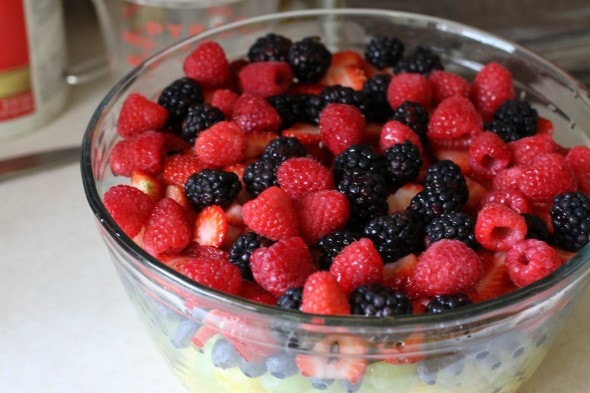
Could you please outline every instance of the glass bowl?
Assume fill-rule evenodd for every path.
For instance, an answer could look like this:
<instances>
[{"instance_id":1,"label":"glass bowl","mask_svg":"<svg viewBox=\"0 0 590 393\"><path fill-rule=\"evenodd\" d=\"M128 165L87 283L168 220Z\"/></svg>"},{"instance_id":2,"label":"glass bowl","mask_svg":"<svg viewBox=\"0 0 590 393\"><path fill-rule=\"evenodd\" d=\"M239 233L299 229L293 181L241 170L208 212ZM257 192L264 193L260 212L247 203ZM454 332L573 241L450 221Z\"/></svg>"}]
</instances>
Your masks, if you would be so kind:
<instances>
[{"instance_id":1,"label":"glass bowl","mask_svg":"<svg viewBox=\"0 0 590 393\"><path fill-rule=\"evenodd\" d=\"M214 40L220 43L230 59L240 58L257 37L272 31L296 39L317 34L330 49L362 49L370 37L381 34L394 34L410 47L420 44L433 47L442 57L446 68L470 78L487 62L499 61L512 71L517 92L532 102L542 116L554 122L556 140L564 146L587 145L590 134L590 103L586 94L574 80L554 65L522 47L479 30L445 20L413 14L380 10L340 9L302 11L257 17L204 32L160 52L136 68L115 85L100 104L90 121L83 142L82 175L88 202L96 217L99 230L108 248L125 288L155 343L177 376L194 392L260 392L303 393L320 391L335 392L456 392L483 393L513 392L532 375L574 307L589 277L588 246L580 251L567 263L546 278L497 299L439 314L399 316L393 319L312 315L257 304L206 288L184 277L146 253L123 233L106 211L101 199L110 186L124 181L110 172L109 154L117 139L116 128L117 116L125 97L133 91L155 98L164 86L182 75L182 63L188 52L203 40ZM316 374L304 376L297 370L295 358L318 364ZM351 378L347 371L354 362L361 362L366 368L361 378ZM231 352L218 348L230 342L246 359L230 362ZM372 351L358 350L359 343L374 342Z\"/></svg>"}]
</instances>

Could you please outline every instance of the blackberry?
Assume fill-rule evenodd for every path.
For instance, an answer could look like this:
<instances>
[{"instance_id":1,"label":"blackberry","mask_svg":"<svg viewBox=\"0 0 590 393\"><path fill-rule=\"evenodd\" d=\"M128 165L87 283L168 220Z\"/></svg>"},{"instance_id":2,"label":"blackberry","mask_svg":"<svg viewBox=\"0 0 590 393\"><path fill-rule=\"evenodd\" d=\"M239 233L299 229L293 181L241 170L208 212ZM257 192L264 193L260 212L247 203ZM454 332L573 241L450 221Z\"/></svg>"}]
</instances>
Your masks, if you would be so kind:
<instances>
[{"instance_id":1,"label":"blackberry","mask_svg":"<svg viewBox=\"0 0 590 393\"><path fill-rule=\"evenodd\" d=\"M475 224L471 216L463 212L451 212L442 214L438 217L434 218L431 222L426 225L425 232L425 244L427 248L433 243L443 239L453 239L462 241L470 247L474 249L477 245L474 233L474 226Z\"/></svg>"},{"instance_id":2,"label":"blackberry","mask_svg":"<svg viewBox=\"0 0 590 393\"><path fill-rule=\"evenodd\" d=\"M319 116L325 105L324 101L320 95L310 94L302 94L304 111L302 121L308 123L317 125L319 122Z\"/></svg>"},{"instance_id":3,"label":"blackberry","mask_svg":"<svg viewBox=\"0 0 590 393\"><path fill-rule=\"evenodd\" d=\"M399 315L411 314L413 310L412 303L408 296L404 292L393 289L394 288L384 286L378 283L360 286L351 293L349 300L351 308L351 314L356 315L362 315L370 317L389 317Z\"/></svg>"},{"instance_id":4,"label":"blackberry","mask_svg":"<svg viewBox=\"0 0 590 393\"><path fill-rule=\"evenodd\" d=\"M218 108L208 103L202 103L200 104L192 105L188 108L186 116L182 124L181 136L191 144L194 144L196 138L200 132L225 119L223 112Z\"/></svg>"},{"instance_id":5,"label":"blackberry","mask_svg":"<svg viewBox=\"0 0 590 393\"><path fill-rule=\"evenodd\" d=\"M334 178L337 183L340 180L344 172L351 169L358 168L381 175L385 179L387 179L388 175L386 163L384 157L376 152L370 144L359 144L350 146L344 151L335 157L332 169Z\"/></svg>"},{"instance_id":6,"label":"blackberry","mask_svg":"<svg viewBox=\"0 0 590 393\"><path fill-rule=\"evenodd\" d=\"M229 261L239 268L243 278L247 280L253 280L252 272L250 266L250 256L256 249L270 245L271 241L253 232L247 232L237 238L230 248L229 253Z\"/></svg>"},{"instance_id":7,"label":"blackberry","mask_svg":"<svg viewBox=\"0 0 590 393\"><path fill-rule=\"evenodd\" d=\"M294 43L290 47L288 54L288 61L292 68L295 76L300 83L316 83L322 79L330 65L332 56L330 52L321 41L319 37L307 37Z\"/></svg>"},{"instance_id":8,"label":"blackberry","mask_svg":"<svg viewBox=\"0 0 590 393\"><path fill-rule=\"evenodd\" d=\"M293 287L295 288L290 288L286 290L284 294L279 297L277 301L277 306L284 309L295 310L300 310L301 304L302 303L303 287Z\"/></svg>"},{"instance_id":9,"label":"blackberry","mask_svg":"<svg viewBox=\"0 0 590 393\"><path fill-rule=\"evenodd\" d=\"M404 49L404 43L397 38L392 36L378 36L372 38L367 45L364 52L364 56L367 61L376 68L380 70L388 67L392 67L399 62L403 55Z\"/></svg>"},{"instance_id":10,"label":"blackberry","mask_svg":"<svg viewBox=\"0 0 590 393\"><path fill-rule=\"evenodd\" d=\"M364 82L362 91L366 98L366 103L365 114L368 121L383 123L392 115L392 109L387 99L387 90L392 77L388 74L377 74L370 78L369 78Z\"/></svg>"},{"instance_id":11,"label":"blackberry","mask_svg":"<svg viewBox=\"0 0 590 393\"><path fill-rule=\"evenodd\" d=\"M366 224L363 229L363 235L371 240L382 258L384 263L392 263L409 254L417 252L423 248L422 243L424 227L419 217L414 213L410 211L401 211L388 215L381 216L373 219Z\"/></svg>"},{"instance_id":12,"label":"blackberry","mask_svg":"<svg viewBox=\"0 0 590 393\"><path fill-rule=\"evenodd\" d=\"M425 189L417 194L411 199L409 207L406 209L412 211L419 215L424 222L427 223L431 222L434 218L438 217L445 213L461 211L462 207L462 204L457 203L453 193L448 190L444 190L440 192L435 191L431 189Z\"/></svg>"},{"instance_id":13,"label":"blackberry","mask_svg":"<svg viewBox=\"0 0 590 393\"><path fill-rule=\"evenodd\" d=\"M182 123L188 112L188 108L192 105L203 103L203 92L201 86L193 79L185 77L176 80L163 89L158 99L158 104L162 106L168 110L169 116L167 122L167 126L171 128L174 132L180 134L182 129Z\"/></svg>"},{"instance_id":14,"label":"blackberry","mask_svg":"<svg viewBox=\"0 0 590 393\"><path fill-rule=\"evenodd\" d=\"M259 37L249 49L247 55L250 62L278 61L283 62L287 61L289 52L293 42L288 38L274 33L270 33L264 36Z\"/></svg>"},{"instance_id":15,"label":"blackberry","mask_svg":"<svg viewBox=\"0 0 590 393\"><path fill-rule=\"evenodd\" d=\"M426 313L441 313L446 311L456 309L468 305L473 304L467 295L463 294L457 294L455 295L438 295L433 298L428 304L426 308Z\"/></svg>"},{"instance_id":16,"label":"blackberry","mask_svg":"<svg viewBox=\"0 0 590 393\"><path fill-rule=\"evenodd\" d=\"M534 135L537 131L538 117L538 113L536 109L532 108L528 101L519 99L505 100L496 110L494 113L494 119L508 125L513 126L520 136L520 138Z\"/></svg>"},{"instance_id":17,"label":"blackberry","mask_svg":"<svg viewBox=\"0 0 590 393\"><path fill-rule=\"evenodd\" d=\"M297 122L304 121L307 119L306 112L306 99L304 95L290 94L282 94L273 96L267 98L268 103L275 108L281 118L281 124L278 130L282 130L290 127Z\"/></svg>"},{"instance_id":18,"label":"blackberry","mask_svg":"<svg viewBox=\"0 0 590 393\"><path fill-rule=\"evenodd\" d=\"M195 208L199 210L207 206L214 205L225 207L231 204L241 189L241 183L238 176L235 173L212 169L203 169L203 170L189 177L185 185L185 193L188 199Z\"/></svg>"},{"instance_id":19,"label":"blackberry","mask_svg":"<svg viewBox=\"0 0 590 393\"><path fill-rule=\"evenodd\" d=\"M555 196L550 210L551 222L554 229L554 237L556 244L570 251L578 251L588 243L590 239L590 198L585 194L581 192L569 192Z\"/></svg>"},{"instance_id":20,"label":"blackberry","mask_svg":"<svg viewBox=\"0 0 590 393\"><path fill-rule=\"evenodd\" d=\"M247 191L254 197L258 196L264 190L272 186L278 186L278 182L276 176L276 172L278 165L276 161L268 158L261 158L248 164L243 175L243 180L246 186Z\"/></svg>"},{"instance_id":21,"label":"blackberry","mask_svg":"<svg viewBox=\"0 0 590 393\"><path fill-rule=\"evenodd\" d=\"M344 172L341 179L337 184L337 190L345 194L350 204L350 215L348 223L351 227L363 225L369 220L387 213L388 206L386 202L387 194L387 189L386 182L381 175L359 168L355 168Z\"/></svg>"},{"instance_id":22,"label":"blackberry","mask_svg":"<svg viewBox=\"0 0 590 393\"><path fill-rule=\"evenodd\" d=\"M387 163L386 167L390 175L388 178L390 184L395 190L405 184L414 180L418 177L423 161L417 146L407 140L402 143L396 144L386 150L384 156Z\"/></svg>"},{"instance_id":23,"label":"blackberry","mask_svg":"<svg viewBox=\"0 0 590 393\"><path fill-rule=\"evenodd\" d=\"M326 86L319 95L322 101L323 106L322 108L331 103L337 103L353 105L358 108L361 112L365 113L366 109L366 95L361 91L357 91L350 87L338 85Z\"/></svg>"},{"instance_id":24,"label":"blackberry","mask_svg":"<svg viewBox=\"0 0 590 393\"><path fill-rule=\"evenodd\" d=\"M408 72L413 73L418 73L426 76L435 70L444 70L440 56L433 52L432 49L419 46L417 46L410 54L399 61L394 67L396 73Z\"/></svg>"},{"instance_id":25,"label":"blackberry","mask_svg":"<svg viewBox=\"0 0 590 393\"><path fill-rule=\"evenodd\" d=\"M427 169L424 181L424 187L438 193L449 193L455 203L462 205L468 200L468 190L465 178L457 164L450 160L441 160L432 165Z\"/></svg>"},{"instance_id":26,"label":"blackberry","mask_svg":"<svg viewBox=\"0 0 590 393\"><path fill-rule=\"evenodd\" d=\"M284 137L282 136L273 140L267 145L261 158L266 158L271 160L278 164L290 158L300 157L304 157L307 155L307 151L304 145L296 137Z\"/></svg>"},{"instance_id":27,"label":"blackberry","mask_svg":"<svg viewBox=\"0 0 590 393\"><path fill-rule=\"evenodd\" d=\"M396 120L412 129L420 138L423 145L427 145L427 137L426 139L427 130L430 118L428 110L420 103L409 101L405 101L398 107L393 109L393 114L389 119Z\"/></svg>"},{"instance_id":28,"label":"blackberry","mask_svg":"<svg viewBox=\"0 0 590 393\"><path fill-rule=\"evenodd\" d=\"M320 270L329 270L334 257L346 246L359 239L361 236L357 233L343 229L341 230L337 230L325 236L319 240L318 246L322 253L319 259L319 266Z\"/></svg>"},{"instance_id":29,"label":"blackberry","mask_svg":"<svg viewBox=\"0 0 590 393\"><path fill-rule=\"evenodd\" d=\"M536 239L548 242L550 238L550 234L549 230L545 221L538 216L530 213L522 213L521 215L523 216L527 225L527 230L526 239Z\"/></svg>"},{"instance_id":30,"label":"blackberry","mask_svg":"<svg viewBox=\"0 0 590 393\"><path fill-rule=\"evenodd\" d=\"M496 134L506 143L514 141L522 138L516 127L512 125L504 123L503 121L497 120L493 120L484 126L485 131L490 131Z\"/></svg>"}]
</instances>

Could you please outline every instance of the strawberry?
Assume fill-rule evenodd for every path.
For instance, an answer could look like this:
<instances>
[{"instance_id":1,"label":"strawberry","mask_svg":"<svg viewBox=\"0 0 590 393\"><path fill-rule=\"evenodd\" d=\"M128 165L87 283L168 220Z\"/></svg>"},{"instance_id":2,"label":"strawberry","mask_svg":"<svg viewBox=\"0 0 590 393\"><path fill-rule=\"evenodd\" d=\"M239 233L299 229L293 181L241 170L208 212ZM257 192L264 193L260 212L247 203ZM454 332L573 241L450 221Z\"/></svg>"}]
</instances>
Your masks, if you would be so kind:
<instances>
[{"instance_id":1,"label":"strawberry","mask_svg":"<svg viewBox=\"0 0 590 393\"><path fill-rule=\"evenodd\" d=\"M138 134L128 139L117 142L113 148L110 155L110 164L112 172L116 175L130 177L134 170L139 170L149 175L158 175L162 172L165 153L165 146L166 138L164 134L156 131L147 131L141 134Z\"/></svg>"},{"instance_id":2,"label":"strawberry","mask_svg":"<svg viewBox=\"0 0 590 393\"><path fill-rule=\"evenodd\" d=\"M538 119L537 130L537 134L540 134L553 135L554 130L554 126L552 121L548 119L541 116L539 116Z\"/></svg>"},{"instance_id":3,"label":"strawberry","mask_svg":"<svg viewBox=\"0 0 590 393\"><path fill-rule=\"evenodd\" d=\"M414 294L411 289L412 288L411 281L415 271L418 261L418 257L414 254L409 254L392 263L388 263L383 266L383 276L382 281L383 285L390 287L408 294L409 296L414 297Z\"/></svg>"},{"instance_id":4,"label":"strawberry","mask_svg":"<svg viewBox=\"0 0 590 393\"><path fill-rule=\"evenodd\" d=\"M227 58L223 49L217 42L208 41L200 44L186 57L183 64L183 68L186 76L195 80L204 87L226 87L232 82L232 76Z\"/></svg>"},{"instance_id":5,"label":"strawberry","mask_svg":"<svg viewBox=\"0 0 590 393\"><path fill-rule=\"evenodd\" d=\"M105 194L103 200L106 209L113 219L121 228L124 233L132 239L137 235L148 220L151 212L156 203L154 199L137 188L127 185L117 185L110 188Z\"/></svg>"},{"instance_id":6,"label":"strawberry","mask_svg":"<svg viewBox=\"0 0 590 393\"><path fill-rule=\"evenodd\" d=\"M321 271L310 274L303 287L302 304L300 308L301 312L329 315L350 315L350 307L347 294L340 285L335 277L330 273L326 271Z\"/></svg>"},{"instance_id":7,"label":"strawberry","mask_svg":"<svg viewBox=\"0 0 590 393\"><path fill-rule=\"evenodd\" d=\"M238 73L239 80L239 84L242 91L266 98L267 97L286 93L289 89L293 81L293 72L290 65L286 62L272 61L264 61L246 64Z\"/></svg>"},{"instance_id":8,"label":"strawberry","mask_svg":"<svg viewBox=\"0 0 590 393\"><path fill-rule=\"evenodd\" d=\"M300 237L289 237L278 241L268 247L260 247L253 252L250 257L250 264L253 275L256 281L267 291L277 298L281 296L286 290L290 288L303 286L308 276L314 272L316 268L312 261L312 257L308 247Z\"/></svg>"},{"instance_id":9,"label":"strawberry","mask_svg":"<svg viewBox=\"0 0 590 393\"><path fill-rule=\"evenodd\" d=\"M232 202L229 206L225 208L225 215L227 219L228 224L233 226L242 227L244 226L244 223L242 213L242 205L236 202Z\"/></svg>"},{"instance_id":10,"label":"strawberry","mask_svg":"<svg viewBox=\"0 0 590 393\"><path fill-rule=\"evenodd\" d=\"M321 140L334 155L340 154L350 146L361 143L364 139L366 126L364 117L359 109L352 105L336 103L330 103L320 112L319 124Z\"/></svg>"},{"instance_id":11,"label":"strawberry","mask_svg":"<svg viewBox=\"0 0 590 393\"><path fill-rule=\"evenodd\" d=\"M566 161L570 167L575 177L578 190L590 196L590 171L587 169L590 168L590 148L586 146L577 146L569 150L565 157Z\"/></svg>"},{"instance_id":12,"label":"strawberry","mask_svg":"<svg viewBox=\"0 0 590 393\"><path fill-rule=\"evenodd\" d=\"M561 266L561 261L555 249L543 241L535 239L527 239L517 243L507 252L505 262L506 268L511 279L517 287L523 287L539 280L547 276Z\"/></svg>"},{"instance_id":13,"label":"strawberry","mask_svg":"<svg viewBox=\"0 0 590 393\"><path fill-rule=\"evenodd\" d=\"M406 101L416 102L422 105L426 108L430 108L432 100L432 84L429 79L417 73L409 73L404 72L393 76L387 90L387 100L392 108L396 108L400 106Z\"/></svg>"},{"instance_id":14,"label":"strawberry","mask_svg":"<svg viewBox=\"0 0 590 393\"><path fill-rule=\"evenodd\" d=\"M285 137L294 137L298 139L304 146L317 145L321 142L320 130L318 126L306 123L297 123L292 126L282 131L281 135Z\"/></svg>"},{"instance_id":15,"label":"strawberry","mask_svg":"<svg viewBox=\"0 0 590 393\"><path fill-rule=\"evenodd\" d=\"M467 176L466 181L468 192L468 199L464 206L464 210L469 213L475 215L481 206L481 201L488 193L488 189L483 185Z\"/></svg>"},{"instance_id":16,"label":"strawberry","mask_svg":"<svg viewBox=\"0 0 590 393\"><path fill-rule=\"evenodd\" d=\"M469 297L474 303L478 303L487 300L501 296L515 289L516 288L508 275L505 263L506 252L491 252L483 249L478 252L484 264L484 272L482 277L471 291L468 292Z\"/></svg>"},{"instance_id":17,"label":"strawberry","mask_svg":"<svg viewBox=\"0 0 590 393\"><path fill-rule=\"evenodd\" d=\"M363 85L367 78L365 71L364 60L360 54L351 50L347 50L343 51L337 52L332 55L331 64L320 83L327 86L338 85L349 87L355 90L362 90Z\"/></svg>"},{"instance_id":18,"label":"strawberry","mask_svg":"<svg viewBox=\"0 0 590 393\"><path fill-rule=\"evenodd\" d=\"M278 138L278 134L276 132L266 131L253 131L249 132L245 135L246 139L246 146L244 154L244 158L247 159L259 157L264 151L267 145L273 140Z\"/></svg>"},{"instance_id":19,"label":"strawberry","mask_svg":"<svg viewBox=\"0 0 590 393\"><path fill-rule=\"evenodd\" d=\"M490 62L485 65L476 75L470 87L470 98L478 112L480 113L485 122L489 122L492 118L495 111L504 101L515 98L515 92L511 72L504 66L496 62Z\"/></svg>"},{"instance_id":20,"label":"strawberry","mask_svg":"<svg viewBox=\"0 0 590 393\"><path fill-rule=\"evenodd\" d=\"M405 210L409 206L412 199L417 194L424 189L423 185L415 183L406 183L406 184L397 189L394 193L390 194L387 199L388 209L388 214L394 213L398 211Z\"/></svg>"},{"instance_id":21,"label":"strawberry","mask_svg":"<svg viewBox=\"0 0 590 393\"><path fill-rule=\"evenodd\" d=\"M276 132L282 121L280 116L274 107L268 103L265 99L259 96L248 93L243 93L235 102L231 117L233 121L239 124L246 133L254 131L261 131Z\"/></svg>"},{"instance_id":22,"label":"strawberry","mask_svg":"<svg viewBox=\"0 0 590 393\"><path fill-rule=\"evenodd\" d=\"M383 261L379 253L369 238L362 238L344 247L340 253L334 258L330 268L330 273L335 276L342 289L347 293L351 293L356 288L362 285L374 283L380 283L383 277Z\"/></svg>"},{"instance_id":23,"label":"strawberry","mask_svg":"<svg viewBox=\"0 0 590 393\"><path fill-rule=\"evenodd\" d=\"M255 198L245 203L242 208L242 214L245 224L255 232L272 240L278 240L299 235L299 226L296 212L289 196L282 190L275 185L264 190Z\"/></svg>"},{"instance_id":24,"label":"strawberry","mask_svg":"<svg viewBox=\"0 0 590 393\"><path fill-rule=\"evenodd\" d=\"M459 140L466 137L473 136L479 133L483 130L483 122L472 103L467 98L460 96L452 96L442 101L435 109L431 116L428 126L427 137L429 141L444 140Z\"/></svg>"},{"instance_id":25,"label":"strawberry","mask_svg":"<svg viewBox=\"0 0 590 393\"><path fill-rule=\"evenodd\" d=\"M183 250L190 242L192 234L192 230L186 212L182 206L172 199L168 198L163 198L157 202L146 224L143 239L146 251L155 256L165 253L174 254Z\"/></svg>"},{"instance_id":26,"label":"strawberry","mask_svg":"<svg viewBox=\"0 0 590 393\"><path fill-rule=\"evenodd\" d=\"M201 171L206 166L196 155L192 153L181 154L177 154L165 157L163 163L162 180L165 185L175 185L183 187L190 176Z\"/></svg>"},{"instance_id":27,"label":"strawberry","mask_svg":"<svg viewBox=\"0 0 590 393\"><path fill-rule=\"evenodd\" d=\"M162 182L159 177L149 175L139 170L133 170L130 179L130 185L137 188L147 194L155 200L159 200L163 196L164 192L164 186Z\"/></svg>"},{"instance_id":28,"label":"strawberry","mask_svg":"<svg viewBox=\"0 0 590 393\"><path fill-rule=\"evenodd\" d=\"M168 110L155 102L149 100L139 93L131 93L125 100L121 108L117 122L117 134L124 138L130 138L149 130L156 130L162 128L165 124L168 118Z\"/></svg>"},{"instance_id":29,"label":"strawberry","mask_svg":"<svg viewBox=\"0 0 590 393\"><path fill-rule=\"evenodd\" d=\"M191 241L189 245L183 250L183 255L185 255L189 258L207 258L228 259L228 252L224 250L214 246L208 245L202 245L195 241Z\"/></svg>"},{"instance_id":30,"label":"strawberry","mask_svg":"<svg viewBox=\"0 0 590 393\"><path fill-rule=\"evenodd\" d=\"M164 192L164 197L170 198L174 200L184 208L189 216L189 221L193 223L194 215L194 211L185 193L183 186L173 185L167 185Z\"/></svg>"},{"instance_id":31,"label":"strawberry","mask_svg":"<svg viewBox=\"0 0 590 393\"><path fill-rule=\"evenodd\" d=\"M213 91L212 96L210 101L211 105L220 109L223 113L226 119L230 118L233 110L233 106L239 97L239 94L229 89L217 89Z\"/></svg>"},{"instance_id":32,"label":"strawberry","mask_svg":"<svg viewBox=\"0 0 590 393\"><path fill-rule=\"evenodd\" d=\"M468 98L470 89L469 83L464 78L457 74L442 70L435 70L429 74L428 77L432 85L432 96L433 104L437 105L445 99L452 96L462 96Z\"/></svg>"},{"instance_id":33,"label":"strawberry","mask_svg":"<svg viewBox=\"0 0 590 393\"><path fill-rule=\"evenodd\" d=\"M423 252L419 257L415 272L411 279L412 289L419 293L431 296L440 295L450 295L467 291L473 288L482 275L483 266L478 255L462 241L456 240L443 239L434 243Z\"/></svg>"},{"instance_id":34,"label":"strawberry","mask_svg":"<svg viewBox=\"0 0 590 393\"><path fill-rule=\"evenodd\" d=\"M195 221L192 240L201 245L219 247L223 244L228 228L228 222L223 208L217 205L211 205L202 209L197 216Z\"/></svg>"},{"instance_id":35,"label":"strawberry","mask_svg":"<svg viewBox=\"0 0 590 393\"><path fill-rule=\"evenodd\" d=\"M244 280L240 291L238 294L238 296L250 301L257 303L273 306L277 304L277 298L260 286L257 282L253 281Z\"/></svg>"},{"instance_id":36,"label":"strawberry","mask_svg":"<svg viewBox=\"0 0 590 393\"><path fill-rule=\"evenodd\" d=\"M209 167L215 167L219 168L238 163L243 159L247 144L246 137L243 130L237 123L230 121L220 121L209 128L199 133L195 141L195 150L198 157L203 163Z\"/></svg>"},{"instance_id":37,"label":"strawberry","mask_svg":"<svg viewBox=\"0 0 590 393\"><path fill-rule=\"evenodd\" d=\"M174 265L178 272L198 283L212 289L231 294L235 294L239 293L242 283L242 278L239 268L228 261L227 259L201 257L203 258L191 258Z\"/></svg>"},{"instance_id":38,"label":"strawberry","mask_svg":"<svg viewBox=\"0 0 590 393\"><path fill-rule=\"evenodd\" d=\"M345 195L335 190L322 190L311 192L307 194L298 201L295 206L298 216L301 235L308 244L315 244L322 238L335 230L343 228L347 221L349 216L349 202Z\"/></svg>"},{"instance_id":39,"label":"strawberry","mask_svg":"<svg viewBox=\"0 0 590 393\"><path fill-rule=\"evenodd\" d=\"M292 199L296 200L300 199L308 193L316 191L326 190L334 188L334 182L331 170L312 158L305 157L289 158L279 165L276 174L278 183L281 189L285 191Z\"/></svg>"},{"instance_id":40,"label":"strawberry","mask_svg":"<svg viewBox=\"0 0 590 393\"><path fill-rule=\"evenodd\" d=\"M469 161L469 154L467 150L448 149L442 148L431 148L432 153L437 160L449 160L454 162L461 170L462 174L470 174Z\"/></svg>"},{"instance_id":41,"label":"strawberry","mask_svg":"<svg viewBox=\"0 0 590 393\"><path fill-rule=\"evenodd\" d=\"M208 340L220 333L218 329L208 325L202 325L197 331L191 339L191 343L201 350L203 349Z\"/></svg>"},{"instance_id":42,"label":"strawberry","mask_svg":"<svg viewBox=\"0 0 590 393\"><path fill-rule=\"evenodd\" d=\"M486 203L480 210L478 214L474 230L476 240L486 249L494 251L505 251L509 249L516 243L524 239L528 230L525 219L517 212L505 205L500 203Z\"/></svg>"},{"instance_id":43,"label":"strawberry","mask_svg":"<svg viewBox=\"0 0 590 393\"><path fill-rule=\"evenodd\" d=\"M576 191L576 180L572 170L564 157L557 153L540 154L529 166L524 169L520 178L519 186L519 190L534 202L550 203L556 195L572 191Z\"/></svg>"},{"instance_id":44,"label":"strawberry","mask_svg":"<svg viewBox=\"0 0 590 393\"><path fill-rule=\"evenodd\" d=\"M360 382L365 372L368 361L365 357L369 351L367 343L357 336L342 334L334 335L326 335L316 342L311 350L313 354L306 354L300 353L296 355L296 364L300 371L301 375L322 380L325 379L331 380L336 379L341 380L345 380L352 384L356 384Z\"/></svg>"},{"instance_id":45,"label":"strawberry","mask_svg":"<svg viewBox=\"0 0 590 393\"><path fill-rule=\"evenodd\" d=\"M384 124L381 130L379 138L379 151L383 153L393 145L402 143L407 140L418 147L420 153L423 154L423 147L419 135L414 132L410 127L396 120L390 120Z\"/></svg>"}]
</instances>

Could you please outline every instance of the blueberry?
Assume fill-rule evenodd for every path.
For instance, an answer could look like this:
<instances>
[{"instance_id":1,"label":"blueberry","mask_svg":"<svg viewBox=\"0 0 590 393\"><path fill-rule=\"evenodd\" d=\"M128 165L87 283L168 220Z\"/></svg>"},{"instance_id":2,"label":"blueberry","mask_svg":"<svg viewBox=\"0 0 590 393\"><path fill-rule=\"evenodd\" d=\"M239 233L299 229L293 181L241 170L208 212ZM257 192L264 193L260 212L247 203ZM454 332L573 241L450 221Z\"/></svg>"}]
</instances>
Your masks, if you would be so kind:
<instances>
[{"instance_id":1,"label":"blueberry","mask_svg":"<svg viewBox=\"0 0 590 393\"><path fill-rule=\"evenodd\" d=\"M362 382L352 383L350 381L346 380L339 380L340 384L345 393L356 393L361 388Z\"/></svg>"},{"instance_id":2,"label":"blueberry","mask_svg":"<svg viewBox=\"0 0 590 393\"><path fill-rule=\"evenodd\" d=\"M170 340L172 344L175 348L184 348L190 345L191 339L198 330L200 326L199 324L191 320L184 320L179 323L174 331Z\"/></svg>"},{"instance_id":3,"label":"blueberry","mask_svg":"<svg viewBox=\"0 0 590 393\"><path fill-rule=\"evenodd\" d=\"M265 361L263 360L256 362L250 362L246 360L241 357L239 357L238 365L240 369L244 375L251 378L255 378L260 376L264 374L267 370Z\"/></svg>"},{"instance_id":4,"label":"blueberry","mask_svg":"<svg viewBox=\"0 0 590 393\"><path fill-rule=\"evenodd\" d=\"M266 360L266 367L269 373L278 379L284 379L294 375L298 372L297 364L293 355L283 351L270 355Z\"/></svg>"},{"instance_id":5,"label":"blueberry","mask_svg":"<svg viewBox=\"0 0 590 393\"><path fill-rule=\"evenodd\" d=\"M323 379L313 377L309 379L312 387L317 390L326 390L331 386L334 381L333 379Z\"/></svg>"},{"instance_id":6,"label":"blueberry","mask_svg":"<svg viewBox=\"0 0 590 393\"><path fill-rule=\"evenodd\" d=\"M232 368L237 365L240 359L240 355L236 351L229 341L225 339L218 339L214 344L211 351L211 360L214 366L224 369Z\"/></svg>"}]
</instances>

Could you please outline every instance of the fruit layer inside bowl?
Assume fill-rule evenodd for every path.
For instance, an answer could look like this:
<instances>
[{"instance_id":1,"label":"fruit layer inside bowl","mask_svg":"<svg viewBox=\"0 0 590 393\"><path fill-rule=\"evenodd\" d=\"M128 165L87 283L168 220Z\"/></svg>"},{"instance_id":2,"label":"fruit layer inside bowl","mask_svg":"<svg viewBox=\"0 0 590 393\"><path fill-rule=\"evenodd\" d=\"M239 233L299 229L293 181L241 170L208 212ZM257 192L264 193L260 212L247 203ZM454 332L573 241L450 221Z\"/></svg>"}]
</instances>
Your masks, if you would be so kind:
<instances>
[{"instance_id":1,"label":"fruit layer inside bowl","mask_svg":"<svg viewBox=\"0 0 590 393\"><path fill-rule=\"evenodd\" d=\"M184 59L182 76L174 75L155 97L131 91L122 105L116 125L119 139L110 153L110 168L119 181L104 193L104 205L124 233L148 253L181 274L202 285L253 302L309 314L382 318L395 327L395 319L410 314L443 313L485 302L534 283L554 272L587 243L590 230L590 150L587 146L565 147L553 139L554 125L518 87L508 66L492 60L468 76L447 66L447 55L427 46L411 46L392 35L372 36L362 48L331 50L315 35L297 39L269 32L251 43L244 58L229 58L219 42L201 41ZM491 392L513 391L541 359L551 327L500 335L478 345L458 346L456 355L424 356L420 349L428 347L429 338L421 334L367 336L349 335L304 337L280 326L260 328L234 315L194 303L194 311L204 314L196 321L163 311L163 305L148 298L139 300L146 312L170 316L152 320L154 328L173 338L159 344L196 367L179 372L195 391L250 392L357 392ZM559 316L553 315L548 327L559 324Z\"/></svg>"}]
</instances>

